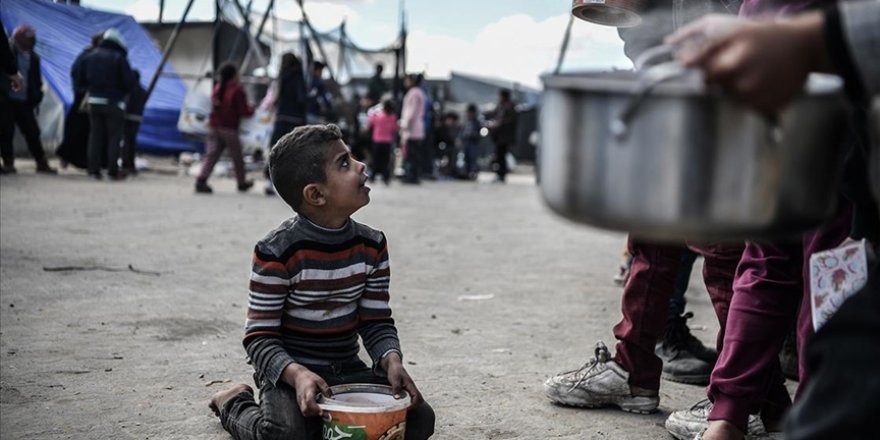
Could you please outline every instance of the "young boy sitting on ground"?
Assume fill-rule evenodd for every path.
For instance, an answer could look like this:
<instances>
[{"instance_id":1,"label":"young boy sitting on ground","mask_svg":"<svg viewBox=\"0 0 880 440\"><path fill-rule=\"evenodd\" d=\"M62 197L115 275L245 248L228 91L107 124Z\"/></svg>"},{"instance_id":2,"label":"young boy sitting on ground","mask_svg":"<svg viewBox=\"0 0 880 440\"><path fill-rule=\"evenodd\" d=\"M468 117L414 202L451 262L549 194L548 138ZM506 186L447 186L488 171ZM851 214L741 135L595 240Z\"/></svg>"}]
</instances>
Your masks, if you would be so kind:
<instances>
[{"instance_id":1,"label":"young boy sitting on ground","mask_svg":"<svg viewBox=\"0 0 880 440\"><path fill-rule=\"evenodd\" d=\"M373 383L390 385L396 396L404 389L414 401L407 414L406 439L428 439L434 432L434 411L424 400L402 364L400 344L388 302L390 273L386 238L383 233L354 221L349 216L370 202L364 163L354 160L336 125L311 125L297 128L280 139L270 152L269 163L271 178L279 195L299 214L284 222L258 242L254 251L245 334L243 343L255 369L255 382L260 388L260 403L255 402L253 388L243 383L213 395L210 406L219 417L223 427L236 439L266 439L309 440L321 438L322 412L316 401L318 394L330 395L330 386L345 383ZM359 334L373 363L372 369L358 358Z\"/></svg>"}]
</instances>

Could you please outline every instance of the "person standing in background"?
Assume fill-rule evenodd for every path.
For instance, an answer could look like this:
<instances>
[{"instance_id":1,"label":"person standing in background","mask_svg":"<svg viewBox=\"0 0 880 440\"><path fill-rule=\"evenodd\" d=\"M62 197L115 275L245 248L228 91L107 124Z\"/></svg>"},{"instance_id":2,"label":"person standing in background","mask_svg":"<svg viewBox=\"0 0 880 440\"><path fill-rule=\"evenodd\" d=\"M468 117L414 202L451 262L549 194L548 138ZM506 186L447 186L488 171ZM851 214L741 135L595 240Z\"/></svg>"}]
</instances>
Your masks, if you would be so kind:
<instances>
[{"instance_id":1,"label":"person standing in background","mask_svg":"<svg viewBox=\"0 0 880 440\"><path fill-rule=\"evenodd\" d=\"M323 73L325 66L324 62L317 61L313 61L309 84L307 112L307 122L311 124L318 123L327 119L333 108L323 77Z\"/></svg>"},{"instance_id":2,"label":"person standing in background","mask_svg":"<svg viewBox=\"0 0 880 440\"><path fill-rule=\"evenodd\" d=\"M140 73L136 70L132 70L133 80L131 91L127 100L123 141L122 160L124 172L130 175L137 175L137 171L135 162L136 148L136 139L143 116L144 111L147 98L146 91L142 86L140 82Z\"/></svg>"},{"instance_id":3,"label":"person standing in background","mask_svg":"<svg viewBox=\"0 0 880 440\"><path fill-rule=\"evenodd\" d=\"M36 43L35 29L25 24L17 27L13 33L10 51L20 73L20 77L10 76L0 77L0 134L0 155L3 161L2 174L11 174L17 171L14 165L15 156L13 142L15 125L19 127L26 142L29 151L36 161L38 173L57 174L57 171L49 166L40 137L40 128L35 116L39 110L39 105L43 98L40 58L34 50ZM10 44L5 41L0 44Z\"/></svg>"},{"instance_id":4,"label":"person standing in background","mask_svg":"<svg viewBox=\"0 0 880 440\"><path fill-rule=\"evenodd\" d=\"M90 123L88 165L88 174L96 180L102 179L101 168L102 158L106 156L109 179L120 180L125 179L125 174L119 170L120 143L124 127L126 98L131 89L133 82L132 72L127 57L127 50L125 42L118 30L112 28L105 31L101 44L84 58L78 81L85 87L88 94L89 115Z\"/></svg>"},{"instance_id":5,"label":"person standing in background","mask_svg":"<svg viewBox=\"0 0 880 440\"><path fill-rule=\"evenodd\" d=\"M495 146L495 155L497 182L504 183L509 170L506 157L508 153L510 145L515 143L517 120L515 105L511 98L511 92L507 89L503 89L499 91L499 101L496 108L495 119L490 126L490 131L493 142Z\"/></svg>"},{"instance_id":6,"label":"person standing in background","mask_svg":"<svg viewBox=\"0 0 880 440\"><path fill-rule=\"evenodd\" d=\"M425 103L426 99L425 94L420 85L421 76L412 74L405 78L404 85L407 89L403 102L400 125L400 141L405 149L404 158L404 167L405 175L403 181L405 183L416 184L420 183L420 156L425 153L423 151L425 140L426 128L424 122Z\"/></svg>"},{"instance_id":7,"label":"person standing in background","mask_svg":"<svg viewBox=\"0 0 880 440\"><path fill-rule=\"evenodd\" d=\"M269 148L275 145L282 136L305 124L306 118L307 93L305 80L302 69L302 63L295 54L288 52L282 55L277 82L277 92L274 104L276 111L275 120ZM275 194L267 163L264 173L266 180L265 194L270 196Z\"/></svg>"},{"instance_id":8,"label":"person standing in background","mask_svg":"<svg viewBox=\"0 0 880 440\"><path fill-rule=\"evenodd\" d=\"M89 117L87 111L83 110L82 104L86 96L87 89L80 79L80 72L83 68L83 61L93 50L99 46L103 39L103 31L93 34L90 45L82 50L71 66L70 74L74 95L74 99L65 119L63 141L56 150L56 154L61 160L61 167L65 169L68 164L84 169L88 168Z\"/></svg>"},{"instance_id":9,"label":"person standing in background","mask_svg":"<svg viewBox=\"0 0 880 440\"><path fill-rule=\"evenodd\" d=\"M383 63L377 63L375 66L375 73L371 78L368 85L368 91L367 96L371 102L371 105L381 102L383 95L388 91L388 87L382 76L384 68Z\"/></svg>"},{"instance_id":10,"label":"person standing in background","mask_svg":"<svg viewBox=\"0 0 880 440\"><path fill-rule=\"evenodd\" d=\"M195 193L210 194L214 190L206 183L212 171L224 148L229 148L229 152L233 162L238 191L243 192L253 187L253 181L246 179L242 149L239 134L240 119L254 114L254 108L248 103L244 90L238 80L238 70L233 64L225 64L220 69L220 81L215 85L212 97L212 110L209 123L210 127L206 141L206 155L199 175L195 183Z\"/></svg>"},{"instance_id":11,"label":"person standing in background","mask_svg":"<svg viewBox=\"0 0 880 440\"><path fill-rule=\"evenodd\" d=\"M370 182L375 181L377 175L381 174L386 185L390 185L391 171L391 148L398 122L393 103L389 99L383 102L383 107L381 112L376 112L370 115L368 121L368 125L371 129L372 135L372 151L370 169Z\"/></svg>"}]
</instances>

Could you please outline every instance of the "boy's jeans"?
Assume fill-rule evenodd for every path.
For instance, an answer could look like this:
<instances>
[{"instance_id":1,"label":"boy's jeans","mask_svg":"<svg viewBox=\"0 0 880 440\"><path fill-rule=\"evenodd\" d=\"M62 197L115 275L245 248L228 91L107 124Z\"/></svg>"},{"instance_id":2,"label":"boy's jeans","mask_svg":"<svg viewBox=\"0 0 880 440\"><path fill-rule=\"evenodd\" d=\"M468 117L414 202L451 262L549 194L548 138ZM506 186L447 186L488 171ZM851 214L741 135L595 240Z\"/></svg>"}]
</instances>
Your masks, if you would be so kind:
<instances>
[{"instance_id":1,"label":"boy's jeans","mask_svg":"<svg viewBox=\"0 0 880 440\"><path fill-rule=\"evenodd\" d=\"M255 381L260 387L260 403L255 402L253 395L248 392L242 393L230 399L221 409L220 421L222 425L235 439L246 440L255 439L320 440L322 433L322 420L318 417L303 417L297 402L295 390L282 381L276 386L262 379L255 373ZM388 384L387 379L377 375L360 360L326 366L307 366L310 370L322 377L331 386L346 383L361 383ZM435 415L429 403L423 401L420 405L410 408L407 414L406 440L421 440L429 438L433 434Z\"/></svg>"}]
</instances>

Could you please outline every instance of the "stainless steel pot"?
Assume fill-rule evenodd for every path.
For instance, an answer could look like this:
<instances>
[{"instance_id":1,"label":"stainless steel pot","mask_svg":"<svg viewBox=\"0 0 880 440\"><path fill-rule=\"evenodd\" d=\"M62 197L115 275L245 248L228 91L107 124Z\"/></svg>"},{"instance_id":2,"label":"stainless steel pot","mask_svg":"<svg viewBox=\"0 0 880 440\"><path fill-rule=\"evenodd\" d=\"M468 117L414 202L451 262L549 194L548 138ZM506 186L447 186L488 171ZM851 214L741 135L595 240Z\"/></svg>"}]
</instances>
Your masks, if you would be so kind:
<instances>
[{"instance_id":1,"label":"stainless steel pot","mask_svg":"<svg viewBox=\"0 0 880 440\"><path fill-rule=\"evenodd\" d=\"M841 80L832 76L811 77L804 95L772 119L756 113L712 90L707 90L698 74L662 64L651 68L646 76L626 71L545 76L540 116L541 150L540 162L541 190L546 203L558 213L575 221L652 238L701 240L763 238L795 233L822 222L832 211L839 179L840 140L845 126L846 111L840 98Z\"/></svg>"}]
</instances>

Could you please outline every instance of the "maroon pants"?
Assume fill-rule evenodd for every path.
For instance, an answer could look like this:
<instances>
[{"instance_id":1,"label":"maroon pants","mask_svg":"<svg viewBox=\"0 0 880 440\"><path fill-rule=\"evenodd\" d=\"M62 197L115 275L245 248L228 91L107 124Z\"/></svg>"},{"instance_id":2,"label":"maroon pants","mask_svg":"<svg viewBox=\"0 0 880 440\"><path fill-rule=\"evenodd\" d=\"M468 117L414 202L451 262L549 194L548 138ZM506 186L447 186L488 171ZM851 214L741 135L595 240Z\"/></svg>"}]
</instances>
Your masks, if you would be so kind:
<instances>
[{"instance_id":1,"label":"maroon pants","mask_svg":"<svg viewBox=\"0 0 880 440\"><path fill-rule=\"evenodd\" d=\"M788 331L797 318L798 352L803 353L806 342L813 332L812 327L808 275L809 254L836 247L849 234L852 210L848 205L842 207L831 221L823 227L804 235L803 239L786 242L747 242L734 282L735 294L731 303L722 349L712 375L707 394L714 404L708 420L727 420L745 432L749 415L761 411L765 419L779 417L791 404L778 363L778 355ZM804 357L799 357L800 383L805 383L808 375L803 362Z\"/></svg>"},{"instance_id":2,"label":"maroon pants","mask_svg":"<svg viewBox=\"0 0 880 440\"><path fill-rule=\"evenodd\" d=\"M619 342L616 348L615 361L630 373L629 385L652 390L659 390L662 362L655 354L655 345L662 336L666 326L668 305L685 246L650 243L630 238L627 245L633 260L629 278L623 292L622 301L623 319L612 329ZM742 244L720 244L696 245L688 243L688 247L704 257L703 277L721 327L717 341L720 353L728 310L731 299L733 277L743 249Z\"/></svg>"},{"instance_id":3,"label":"maroon pants","mask_svg":"<svg viewBox=\"0 0 880 440\"><path fill-rule=\"evenodd\" d=\"M201 182L206 182L210 175L224 148L228 148L233 163L235 176L238 183L242 185L245 181L245 171L241 145L238 130L212 127L209 131L206 138L206 154L197 180Z\"/></svg>"}]
</instances>

